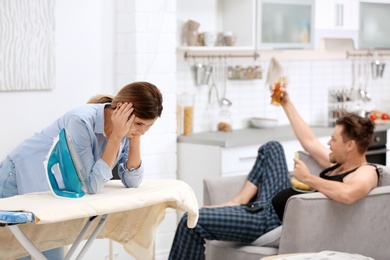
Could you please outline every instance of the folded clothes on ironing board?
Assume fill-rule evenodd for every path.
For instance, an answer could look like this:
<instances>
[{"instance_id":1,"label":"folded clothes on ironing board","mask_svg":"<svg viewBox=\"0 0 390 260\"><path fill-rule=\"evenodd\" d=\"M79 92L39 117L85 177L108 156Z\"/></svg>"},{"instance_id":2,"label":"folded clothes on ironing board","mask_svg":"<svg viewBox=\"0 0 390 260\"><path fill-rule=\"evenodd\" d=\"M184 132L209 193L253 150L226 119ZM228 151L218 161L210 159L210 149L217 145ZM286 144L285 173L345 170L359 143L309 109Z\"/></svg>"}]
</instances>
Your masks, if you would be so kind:
<instances>
[{"instance_id":1,"label":"folded clothes on ironing board","mask_svg":"<svg viewBox=\"0 0 390 260\"><path fill-rule=\"evenodd\" d=\"M108 182L101 193L93 195L86 195L82 198L72 199L55 197L51 192L35 194L20 195L0 200L0 209L3 213L0 223L8 223L4 216L8 212L25 212L24 216L20 223L27 223L18 226L34 243L41 251L72 244L89 218L95 216L109 215L106 222L96 238L108 238L122 244L127 252L138 259L153 259L153 251L155 231L165 216L166 208L171 208L188 213L188 227L192 228L196 225L198 217L198 207L197 200L192 189L184 181L163 179L155 180L146 180L137 188L125 188L119 180L113 180ZM26 250L20 245L7 227L2 227L0 234L0 259L17 258L27 254Z\"/></svg>"}]
</instances>

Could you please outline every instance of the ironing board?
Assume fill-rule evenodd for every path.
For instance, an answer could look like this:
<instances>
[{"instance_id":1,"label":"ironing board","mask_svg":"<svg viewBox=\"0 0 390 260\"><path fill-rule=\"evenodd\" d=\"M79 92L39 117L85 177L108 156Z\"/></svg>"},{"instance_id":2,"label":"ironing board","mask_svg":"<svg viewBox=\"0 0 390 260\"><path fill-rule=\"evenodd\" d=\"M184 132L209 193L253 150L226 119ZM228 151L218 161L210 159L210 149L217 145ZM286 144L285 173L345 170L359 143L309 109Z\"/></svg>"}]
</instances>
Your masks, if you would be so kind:
<instances>
[{"instance_id":1,"label":"ironing board","mask_svg":"<svg viewBox=\"0 0 390 260\"><path fill-rule=\"evenodd\" d=\"M192 189L184 182L179 180L159 179L144 180L140 187L127 189L119 180L112 180L107 183L101 193L93 195L86 194L84 197L76 199L59 198L54 196L51 192L26 194L3 199L0 199L0 259L13 259L30 254L36 259L47 259L39 252L62 246L73 244L64 259L70 258L82 240L88 239L76 259L81 259L85 254L94 240L98 238L107 238L122 244L127 252L138 259L153 259L154 249L154 237L156 229L164 218L166 209L171 208L188 213L187 227L191 228L195 227L198 217L198 207L197 200Z\"/></svg>"}]
</instances>

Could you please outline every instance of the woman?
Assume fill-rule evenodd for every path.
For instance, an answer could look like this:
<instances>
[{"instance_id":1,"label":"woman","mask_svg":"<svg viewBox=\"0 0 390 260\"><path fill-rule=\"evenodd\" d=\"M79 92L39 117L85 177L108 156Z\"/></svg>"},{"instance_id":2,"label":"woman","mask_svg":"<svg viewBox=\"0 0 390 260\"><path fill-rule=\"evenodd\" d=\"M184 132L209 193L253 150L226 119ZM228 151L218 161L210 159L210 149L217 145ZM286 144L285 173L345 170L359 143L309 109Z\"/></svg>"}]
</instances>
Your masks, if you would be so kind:
<instances>
[{"instance_id":1,"label":"woman","mask_svg":"<svg viewBox=\"0 0 390 260\"><path fill-rule=\"evenodd\" d=\"M50 125L23 142L13 151L5 159L0 165L0 198L33 192L40 192L50 190L45 171L44 162L55 138L64 127L72 139L83 166L85 175L81 177L84 188L91 194L99 193L106 182L112 178L112 168L118 164L118 176L126 187L138 187L143 179L143 166L140 151L140 138L155 122L162 112L162 95L156 86L147 82L135 82L122 88L115 97L98 95L90 99L87 104L71 110ZM56 259L51 255L48 259Z\"/></svg>"}]
</instances>

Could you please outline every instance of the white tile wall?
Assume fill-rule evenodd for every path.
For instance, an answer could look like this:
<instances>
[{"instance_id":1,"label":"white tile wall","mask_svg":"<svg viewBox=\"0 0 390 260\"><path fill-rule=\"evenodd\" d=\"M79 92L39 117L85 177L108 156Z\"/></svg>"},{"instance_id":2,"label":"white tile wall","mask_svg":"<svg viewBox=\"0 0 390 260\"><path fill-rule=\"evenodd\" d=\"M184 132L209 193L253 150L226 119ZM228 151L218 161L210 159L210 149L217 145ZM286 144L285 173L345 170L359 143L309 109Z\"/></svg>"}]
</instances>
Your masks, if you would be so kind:
<instances>
[{"instance_id":1,"label":"white tile wall","mask_svg":"<svg viewBox=\"0 0 390 260\"><path fill-rule=\"evenodd\" d=\"M134 81L148 81L158 86L163 95L163 112L161 117L142 139L142 159L145 166L145 178L165 178L176 179L177 166L176 143L176 28L176 0L154 0L152 5L150 1L134 0L118 0L116 11L117 23L116 30L116 84L117 88ZM177 218L176 210L167 210L166 217L159 227L156 235L155 246L155 259L167 259L176 228Z\"/></svg>"},{"instance_id":2,"label":"white tile wall","mask_svg":"<svg viewBox=\"0 0 390 260\"><path fill-rule=\"evenodd\" d=\"M328 89L338 87L350 88L352 80L352 64L350 60L325 60L303 61L279 60L282 66L288 69L289 83L287 89L298 110L306 121L311 125L326 126L328 123ZM265 81L268 69L268 61L258 61L248 60L246 61L230 61L230 65L253 66L257 64L261 65L263 69L263 79L259 80L229 80L227 83L227 97L234 103L230 109L233 120L233 129L239 129L247 127L250 117L259 117L278 118L281 126L289 123L281 107L277 107L270 104L270 93L269 88L265 86ZM178 73L177 78L178 92L191 92L196 94L195 102L194 125L194 132L203 132L203 128L202 121L206 107L209 87L205 85L197 86L195 84L192 70L190 69L194 62L194 60L178 62L177 67ZM368 84L368 90L372 97L372 102L368 105L372 108L384 110L390 113L390 69L386 69L382 79L369 79ZM386 61L388 67L390 62ZM203 62L200 59L196 62ZM216 112L220 109L216 107Z\"/></svg>"}]
</instances>

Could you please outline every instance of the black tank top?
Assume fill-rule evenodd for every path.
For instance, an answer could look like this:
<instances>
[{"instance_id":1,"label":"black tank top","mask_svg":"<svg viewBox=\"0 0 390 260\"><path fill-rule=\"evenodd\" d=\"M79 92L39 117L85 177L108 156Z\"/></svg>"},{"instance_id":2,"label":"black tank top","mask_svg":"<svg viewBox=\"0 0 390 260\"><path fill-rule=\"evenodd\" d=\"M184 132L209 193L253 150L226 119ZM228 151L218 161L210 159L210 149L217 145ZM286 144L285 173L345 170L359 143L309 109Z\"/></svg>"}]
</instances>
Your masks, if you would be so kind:
<instances>
[{"instance_id":1,"label":"black tank top","mask_svg":"<svg viewBox=\"0 0 390 260\"><path fill-rule=\"evenodd\" d=\"M272 203L276 213L281 221L283 220L283 217L286 203L289 198L294 195L303 194L291 188L288 188L276 194L272 200ZM356 168L340 174L331 176L325 175L329 172L334 170L340 166L341 165L335 165L322 171L319 175L321 178L333 181L343 182L343 178L349 174L355 171L358 167ZM375 169L378 177L378 182L379 180L379 172L378 167L374 164L368 163L368 165L372 165Z\"/></svg>"},{"instance_id":2,"label":"black tank top","mask_svg":"<svg viewBox=\"0 0 390 260\"><path fill-rule=\"evenodd\" d=\"M332 171L338 168L341 165L335 165L331 167L326 169L319 174L320 177L324 179L335 181L343 182L343 178L349 174L355 171L358 167L355 168L346 172L336 175L330 176L326 175L327 173ZM376 167L375 164L374 167Z\"/></svg>"}]
</instances>

